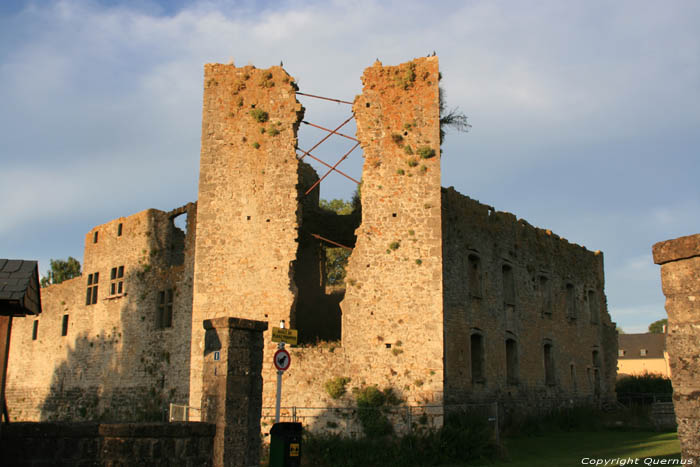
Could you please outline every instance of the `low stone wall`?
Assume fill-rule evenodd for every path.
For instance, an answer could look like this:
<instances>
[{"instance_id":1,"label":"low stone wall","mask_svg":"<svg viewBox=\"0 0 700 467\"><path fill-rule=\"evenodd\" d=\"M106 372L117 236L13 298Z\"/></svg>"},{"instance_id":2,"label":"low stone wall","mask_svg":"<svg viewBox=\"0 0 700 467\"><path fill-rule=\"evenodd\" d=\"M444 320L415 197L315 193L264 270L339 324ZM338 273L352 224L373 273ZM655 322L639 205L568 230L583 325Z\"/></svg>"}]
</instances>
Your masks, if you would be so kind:
<instances>
[{"instance_id":1,"label":"low stone wall","mask_svg":"<svg viewBox=\"0 0 700 467\"><path fill-rule=\"evenodd\" d=\"M212 424L196 422L135 424L59 423L21 422L4 425L0 442L0 465L23 467L48 466L106 466L110 467L125 466L211 466L213 442L216 427Z\"/></svg>"}]
</instances>

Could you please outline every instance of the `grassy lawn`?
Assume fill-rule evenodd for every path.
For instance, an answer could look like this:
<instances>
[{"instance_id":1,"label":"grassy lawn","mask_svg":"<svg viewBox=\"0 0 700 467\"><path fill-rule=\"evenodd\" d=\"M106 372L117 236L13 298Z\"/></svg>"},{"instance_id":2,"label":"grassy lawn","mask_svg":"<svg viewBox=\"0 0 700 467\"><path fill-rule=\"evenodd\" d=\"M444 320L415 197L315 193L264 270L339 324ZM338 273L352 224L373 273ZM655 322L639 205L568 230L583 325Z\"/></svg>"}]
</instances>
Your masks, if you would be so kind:
<instances>
[{"instance_id":1,"label":"grassy lawn","mask_svg":"<svg viewBox=\"0 0 700 467\"><path fill-rule=\"evenodd\" d=\"M537 436L513 438L504 440L505 449L504 460L484 465L506 467L537 466L553 466L560 467L590 465L596 464L582 464L582 458L606 459L627 458L640 458L636 465L645 465L643 458L658 458L680 459L680 448L676 433L668 433L629 431L600 431L596 432L560 432ZM627 465L635 465L633 461ZM460 464L450 464L456 466Z\"/></svg>"}]
</instances>

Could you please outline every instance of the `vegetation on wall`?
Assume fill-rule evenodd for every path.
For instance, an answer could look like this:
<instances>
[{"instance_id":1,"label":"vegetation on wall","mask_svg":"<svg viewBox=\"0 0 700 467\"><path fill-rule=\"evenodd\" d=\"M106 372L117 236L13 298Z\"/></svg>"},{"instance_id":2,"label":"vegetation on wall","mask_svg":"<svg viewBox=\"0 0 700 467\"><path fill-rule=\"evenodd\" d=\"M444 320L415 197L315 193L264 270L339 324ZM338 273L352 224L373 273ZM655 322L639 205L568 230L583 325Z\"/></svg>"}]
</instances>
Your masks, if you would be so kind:
<instances>
[{"instance_id":1,"label":"vegetation on wall","mask_svg":"<svg viewBox=\"0 0 700 467\"><path fill-rule=\"evenodd\" d=\"M325 257L326 283L332 286L342 285L345 281L347 264L351 251L345 248L335 247L324 245ZM348 201L339 199L328 200L320 199L319 206L322 210L333 212L339 215L346 215L359 214L360 206L359 189L355 193L352 200Z\"/></svg>"},{"instance_id":2,"label":"vegetation on wall","mask_svg":"<svg viewBox=\"0 0 700 467\"><path fill-rule=\"evenodd\" d=\"M81 275L81 266L78 260L69 256L67 260L56 259L58 260L50 259L50 267L45 276L40 279L41 287L45 287L52 284L58 284L64 281Z\"/></svg>"},{"instance_id":3,"label":"vegetation on wall","mask_svg":"<svg viewBox=\"0 0 700 467\"><path fill-rule=\"evenodd\" d=\"M648 326L648 329L650 333L663 333L664 331L664 327L668 325L668 320L666 318L655 321Z\"/></svg>"}]
</instances>

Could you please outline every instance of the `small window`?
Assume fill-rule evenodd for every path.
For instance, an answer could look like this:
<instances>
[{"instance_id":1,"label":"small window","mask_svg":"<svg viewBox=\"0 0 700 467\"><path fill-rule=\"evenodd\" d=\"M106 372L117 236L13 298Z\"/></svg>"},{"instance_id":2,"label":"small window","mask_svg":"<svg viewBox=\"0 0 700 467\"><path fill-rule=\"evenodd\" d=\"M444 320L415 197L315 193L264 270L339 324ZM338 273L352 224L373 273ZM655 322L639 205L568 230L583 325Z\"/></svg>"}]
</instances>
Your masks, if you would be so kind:
<instances>
[{"instance_id":1,"label":"small window","mask_svg":"<svg viewBox=\"0 0 700 467\"><path fill-rule=\"evenodd\" d=\"M624 357L626 353L627 352L623 349L618 349L618 357Z\"/></svg>"},{"instance_id":2,"label":"small window","mask_svg":"<svg viewBox=\"0 0 700 467\"><path fill-rule=\"evenodd\" d=\"M515 306L515 285L514 281L513 268L509 265L506 264L502 266L503 295L504 304L506 305Z\"/></svg>"},{"instance_id":3,"label":"small window","mask_svg":"<svg viewBox=\"0 0 700 467\"><path fill-rule=\"evenodd\" d=\"M160 329L168 328L172 327L173 298L174 294L172 289L167 289L167 290L159 292L158 305L156 319L156 327Z\"/></svg>"},{"instance_id":4,"label":"small window","mask_svg":"<svg viewBox=\"0 0 700 467\"><path fill-rule=\"evenodd\" d=\"M117 236L122 236L122 232L123 224L121 223L118 224L117 232Z\"/></svg>"},{"instance_id":5,"label":"small window","mask_svg":"<svg viewBox=\"0 0 700 467\"><path fill-rule=\"evenodd\" d=\"M120 295L124 293L123 277L124 277L124 265L112 268L110 274L110 295Z\"/></svg>"},{"instance_id":6,"label":"small window","mask_svg":"<svg viewBox=\"0 0 700 467\"><path fill-rule=\"evenodd\" d=\"M551 318L552 314L551 297L551 289L550 282L548 277L540 274L538 281L538 286L539 300L540 310L541 316Z\"/></svg>"},{"instance_id":7,"label":"small window","mask_svg":"<svg viewBox=\"0 0 700 467\"><path fill-rule=\"evenodd\" d=\"M571 320L576 320L576 311L575 290L574 285L570 283L566 283L566 302L567 318Z\"/></svg>"},{"instance_id":8,"label":"small window","mask_svg":"<svg viewBox=\"0 0 700 467\"><path fill-rule=\"evenodd\" d=\"M39 323L38 320L34 320L33 323L32 336L32 340L37 340L38 336L38 327Z\"/></svg>"},{"instance_id":9,"label":"small window","mask_svg":"<svg viewBox=\"0 0 700 467\"><path fill-rule=\"evenodd\" d=\"M595 291L590 290L592 291L588 291L587 298L591 324L598 324L599 320L599 313L597 297Z\"/></svg>"},{"instance_id":10,"label":"small window","mask_svg":"<svg viewBox=\"0 0 700 467\"><path fill-rule=\"evenodd\" d=\"M577 391L577 387L576 376L575 367L574 363L570 363L570 380L572 391L575 392Z\"/></svg>"},{"instance_id":11,"label":"small window","mask_svg":"<svg viewBox=\"0 0 700 467\"><path fill-rule=\"evenodd\" d=\"M555 385L554 366L554 359L553 355L552 342L546 341L543 347L544 366L545 374L545 384L550 385Z\"/></svg>"},{"instance_id":12,"label":"small window","mask_svg":"<svg viewBox=\"0 0 700 467\"><path fill-rule=\"evenodd\" d=\"M593 350L592 353L592 364L593 368L599 368L600 366L600 360L599 351L597 350Z\"/></svg>"},{"instance_id":13,"label":"small window","mask_svg":"<svg viewBox=\"0 0 700 467\"><path fill-rule=\"evenodd\" d=\"M100 232L96 231L95 230L93 237L93 243L97 243L98 241L98 233Z\"/></svg>"},{"instance_id":14,"label":"small window","mask_svg":"<svg viewBox=\"0 0 700 467\"><path fill-rule=\"evenodd\" d=\"M480 298L482 297L482 276L480 260L479 256L471 253L468 257L468 292L471 297Z\"/></svg>"},{"instance_id":15,"label":"small window","mask_svg":"<svg viewBox=\"0 0 700 467\"><path fill-rule=\"evenodd\" d=\"M96 272L88 275L87 283L86 300L86 306L96 304L97 302L99 274L100 273Z\"/></svg>"},{"instance_id":16,"label":"small window","mask_svg":"<svg viewBox=\"0 0 700 467\"><path fill-rule=\"evenodd\" d=\"M471 335L470 341L471 361L471 375L472 383L480 383L484 382L484 371L485 361L483 336L477 332Z\"/></svg>"},{"instance_id":17,"label":"small window","mask_svg":"<svg viewBox=\"0 0 700 467\"><path fill-rule=\"evenodd\" d=\"M69 315L65 314L67 315L63 315L62 322L61 336L67 336L68 331Z\"/></svg>"},{"instance_id":18,"label":"small window","mask_svg":"<svg viewBox=\"0 0 700 467\"><path fill-rule=\"evenodd\" d=\"M509 338L505 340L506 354L506 379L508 384L518 384L518 363L517 344L514 338Z\"/></svg>"},{"instance_id":19,"label":"small window","mask_svg":"<svg viewBox=\"0 0 700 467\"><path fill-rule=\"evenodd\" d=\"M645 357L643 356L647 356L648 351L646 351L648 350L643 348L641 349L640 350L640 356Z\"/></svg>"}]
</instances>

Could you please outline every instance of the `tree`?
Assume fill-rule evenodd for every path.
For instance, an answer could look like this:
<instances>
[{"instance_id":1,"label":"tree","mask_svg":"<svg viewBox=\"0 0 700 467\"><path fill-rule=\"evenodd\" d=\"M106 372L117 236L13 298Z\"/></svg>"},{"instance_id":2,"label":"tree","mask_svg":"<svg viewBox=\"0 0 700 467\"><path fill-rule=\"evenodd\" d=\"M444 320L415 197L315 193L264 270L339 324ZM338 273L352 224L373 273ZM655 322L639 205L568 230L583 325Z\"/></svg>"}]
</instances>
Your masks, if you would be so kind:
<instances>
[{"instance_id":1,"label":"tree","mask_svg":"<svg viewBox=\"0 0 700 467\"><path fill-rule=\"evenodd\" d=\"M453 128L461 132L468 132L471 126L468 122L468 117L462 112L458 108L448 109L445 99L445 92L443 88L439 86L439 103L440 145L443 142L447 127Z\"/></svg>"},{"instance_id":2,"label":"tree","mask_svg":"<svg viewBox=\"0 0 700 467\"><path fill-rule=\"evenodd\" d=\"M326 280L327 284L332 285L342 285L347 274L345 270L351 251L345 248L337 247L332 247L328 245L324 245L325 254ZM359 190L355 192L352 202L339 199L334 199L330 201L322 199L318 202L321 209L334 212L339 215L349 215L355 213L359 208Z\"/></svg>"},{"instance_id":3,"label":"tree","mask_svg":"<svg viewBox=\"0 0 700 467\"><path fill-rule=\"evenodd\" d=\"M81 266L78 260L69 256L67 260L56 259L58 260L50 259L50 267L45 276L41 278L41 287L45 287L52 284L58 284L64 281L81 275Z\"/></svg>"},{"instance_id":4,"label":"tree","mask_svg":"<svg viewBox=\"0 0 700 467\"><path fill-rule=\"evenodd\" d=\"M667 326L667 319L661 319L654 322L649 325L648 329L650 333L663 333L664 331L664 327Z\"/></svg>"}]
</instances>

